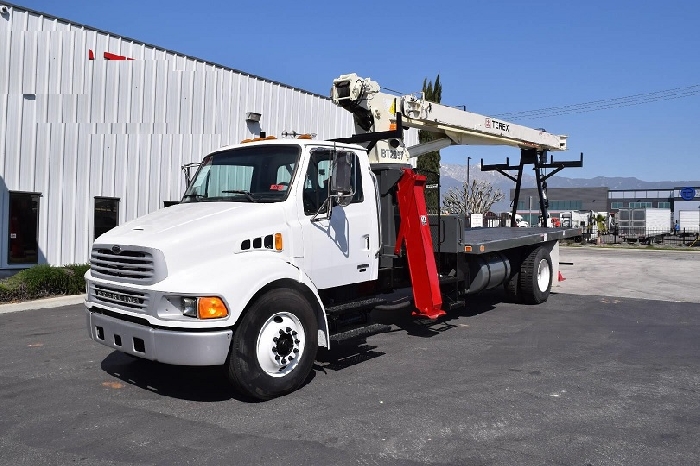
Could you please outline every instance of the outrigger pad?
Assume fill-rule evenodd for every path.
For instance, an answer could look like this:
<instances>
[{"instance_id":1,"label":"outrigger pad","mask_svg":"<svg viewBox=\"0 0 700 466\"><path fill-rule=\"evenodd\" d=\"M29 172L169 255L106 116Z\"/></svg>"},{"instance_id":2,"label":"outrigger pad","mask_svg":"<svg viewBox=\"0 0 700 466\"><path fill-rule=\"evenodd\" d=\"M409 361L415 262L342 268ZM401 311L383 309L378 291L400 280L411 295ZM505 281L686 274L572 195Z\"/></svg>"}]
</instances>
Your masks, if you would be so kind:
<instances>
[{"instance_id":1,"label":"outrigger pad","mask_svg":"<svg viewBox=\"0 0 700 466\"><path fill-rule=\"evenodd\" d=\"M439 309L433 309L426 312L417 309L412 312L412 317L422 317L427 318L431 320L435 320L447 313L443 310L438 308Z\"/></svg>"}]
</instances>

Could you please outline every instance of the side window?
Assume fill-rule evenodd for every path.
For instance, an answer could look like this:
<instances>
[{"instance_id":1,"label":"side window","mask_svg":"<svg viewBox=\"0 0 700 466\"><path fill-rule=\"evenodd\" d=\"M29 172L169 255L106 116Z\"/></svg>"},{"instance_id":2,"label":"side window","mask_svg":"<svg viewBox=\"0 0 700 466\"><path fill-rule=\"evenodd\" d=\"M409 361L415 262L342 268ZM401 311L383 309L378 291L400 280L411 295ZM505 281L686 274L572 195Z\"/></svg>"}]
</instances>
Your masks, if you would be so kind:
<instances>
[{"instance_id":1,"label":"side window","mask_svg":"<svg viewBox=\"0 0 700 466\"><path fill-rule=\"evenodd\" d=\"M319 149L312 152L308 168L305 177L303 198L304 210L306 215L313 215L320 211L321 213L325 212L324 204L328 198L330 185L330 178L332 170L333 151L329 149ZM351 203L363 202L362 183L362 178L359 164L355 153L349 152L352 162L351 167L351 182L355 188L355 192L352 199Z\"/></svg>"}]
</instances>

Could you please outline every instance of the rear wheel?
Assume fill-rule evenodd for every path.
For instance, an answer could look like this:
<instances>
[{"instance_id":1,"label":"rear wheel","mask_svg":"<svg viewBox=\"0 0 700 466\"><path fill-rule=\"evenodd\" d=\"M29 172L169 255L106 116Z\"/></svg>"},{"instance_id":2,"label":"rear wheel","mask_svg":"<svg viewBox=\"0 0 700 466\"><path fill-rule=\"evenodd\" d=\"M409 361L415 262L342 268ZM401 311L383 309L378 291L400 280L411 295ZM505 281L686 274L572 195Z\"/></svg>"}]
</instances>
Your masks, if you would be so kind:
<instances>
[{"instance_id":1,"label":"rear wheel","mask_svg":"<svg viewBox=\"0 0 700 466\"><path fill-rule=\"evenodd\" d=\"M262 400L269 399L289 393L299 387L310 373L317 351L317 323L314 311L310 304L299 292L289 289L274 289L264 294L254 303L243 317L234 334L228 361L228 373L229 379L236 389L243 394Z\"/></svg>"},{"instance_id":2,"label":"rear wheel","mask_svg":"<svg viewBox=\"0 0 700 466\"><path fill-rule=\"evenodd\" d=\"M543 247L538 247L531 252L522 263L520 270L520 280L521 294L523 301L529 304L538 304L547 300L551 290L553 274L553 270L551 258L549 252Z\"/></svg>"}]
</instances>

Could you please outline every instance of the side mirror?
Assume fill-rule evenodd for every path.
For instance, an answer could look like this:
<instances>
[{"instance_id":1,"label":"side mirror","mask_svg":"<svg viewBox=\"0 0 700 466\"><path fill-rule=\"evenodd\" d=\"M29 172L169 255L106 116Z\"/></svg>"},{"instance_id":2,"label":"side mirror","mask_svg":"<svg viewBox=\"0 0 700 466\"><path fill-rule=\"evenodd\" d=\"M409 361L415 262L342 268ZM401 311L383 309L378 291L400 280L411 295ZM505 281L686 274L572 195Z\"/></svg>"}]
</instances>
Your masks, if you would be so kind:
<instances>
[{"instance_id":1,"label":"side mirror","mask_svg":"<svg viewBox=\"0 0 700 466\"><path fill-rule=\"evenodd\" d=\"M348 205L352 199L354 191L352 171L354 167L352 158L354 154L346 152L334 152L330 186L330 195L337 198L337 203L342 206Z\"/></svg>"}]
</instances>

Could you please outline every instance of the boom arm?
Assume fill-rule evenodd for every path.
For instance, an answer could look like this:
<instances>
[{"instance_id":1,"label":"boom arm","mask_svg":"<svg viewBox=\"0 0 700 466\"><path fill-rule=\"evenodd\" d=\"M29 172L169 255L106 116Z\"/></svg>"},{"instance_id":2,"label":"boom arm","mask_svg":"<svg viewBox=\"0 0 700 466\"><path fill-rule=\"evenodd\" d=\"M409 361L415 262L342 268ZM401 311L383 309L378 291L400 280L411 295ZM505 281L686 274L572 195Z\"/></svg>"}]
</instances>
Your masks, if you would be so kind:
<instances>
[{"instance_id":1,"label":"boom arm","mask_svg":"<svg viewBox=\"0 0 700 466\"><path fill-rule=\"evenodd\" d=\"M415 157L453 145L501 145L518 147L521 151L521 160L519 166L512 167L506 162L506 168L500 165L493 167L503 173L503 169L517 169L516 190L513 205L513 214L517 206L524 164L534 164L537 185L540 195L540 207L542 218L547 219L546 180L551 175L543 176L540 170L547 168L581 167L584 160L570 162L546 163L547 151L562 151L567 149L567 136L551 134L541 129L534 129L436 103L426 101L422 94L418 97L414 95L396 96L380 92L380 84L368 78L362 78L353 73L341 76L334 80L331 94L332 102L354 114L357 134L345 142L371 142L367 147L370 163L379 164L408 162L410 157ZM439 137L428 142L406 148L402 136L402 130L405 126L437 133ZM367 133L376 133L374 139ZM482 163L482 170L488 169Z\"/></svg>"},{"instance_id":2,"label":"boom arm","mask_svg":"<svg viewBox=\"0 0 700 466\"><path fill-rule=\"evenodd\" d=\"M436 133L441 136L437 139L405 149L403 141L389 140L384 143L378 142L376 146L370 153L370 162L375 163L395 163L452 145L504 145L540 151L557 151L566 150L566 142L567 136L551 134L541 129L534 129L436 103L426 101L422 95L418 97L414 95L396 96L380 92L379 84L367 78L363 79L355 74L347 74L333 80L332 97L334 103L353 113L355 120L357 134L372 132L384 132L396 128L396 113L401 115L402 125Z\"/></svg>"}]
</instances>

